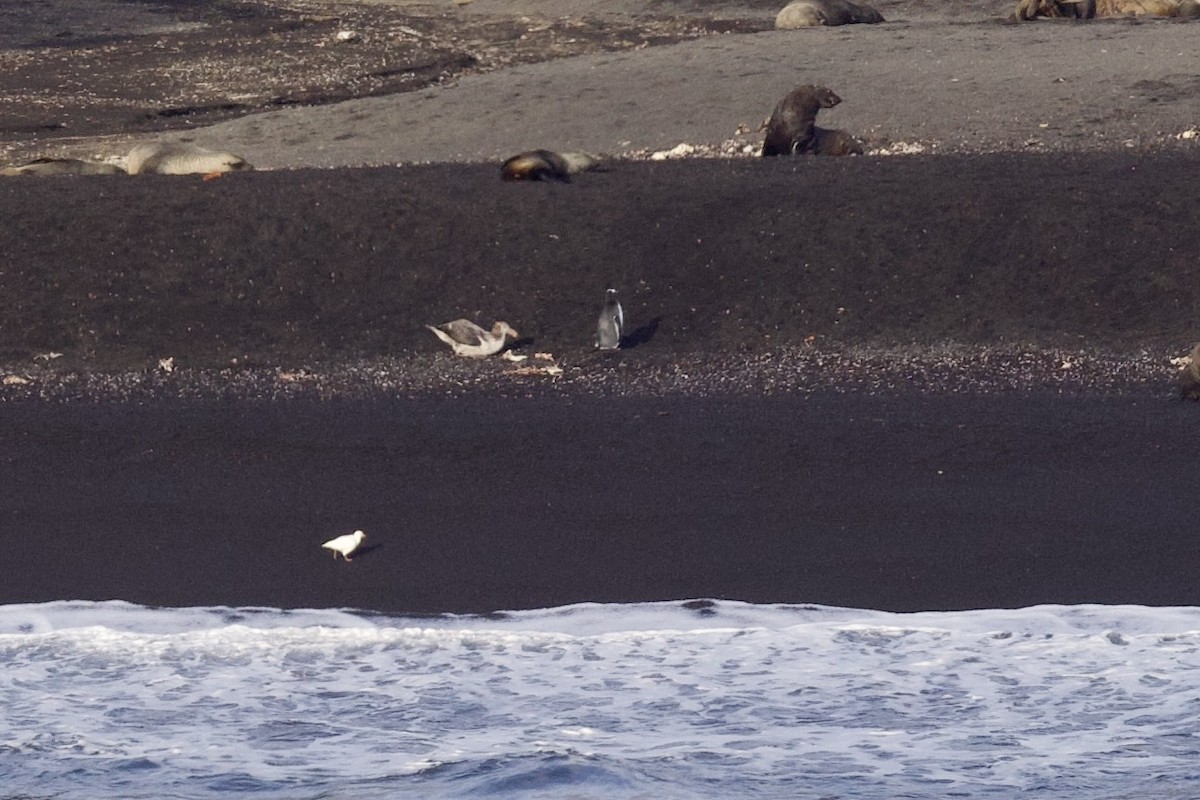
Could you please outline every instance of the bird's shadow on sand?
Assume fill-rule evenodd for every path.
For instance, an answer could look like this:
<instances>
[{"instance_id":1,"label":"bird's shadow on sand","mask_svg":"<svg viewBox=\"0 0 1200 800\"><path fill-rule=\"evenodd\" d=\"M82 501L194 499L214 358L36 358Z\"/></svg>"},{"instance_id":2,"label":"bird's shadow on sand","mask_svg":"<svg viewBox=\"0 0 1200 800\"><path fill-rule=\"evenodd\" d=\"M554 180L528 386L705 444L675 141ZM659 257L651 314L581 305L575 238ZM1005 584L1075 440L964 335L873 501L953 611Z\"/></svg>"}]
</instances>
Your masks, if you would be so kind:
<instances>
[{"instance_id":1,"label":"bird's shadow on sand","mask_svg":"<svg viewBox=\"0 0 1200 800\"><path fill-rule=\"evenodd\" d=\"M653 319L644 325L632 331L621 339L621 349L633 349L650 341L656 333L663 319L662 315Z\"/></svg>"},{"instance_id":2,"label":"bird's shadow on sand","mask_svg":"<svg viewBox=\"0 0 1200 800\"><path fill-rule=\"evenodd\" d=\"M384 546L382 543L372 543L374 544L364 545L359 547L352 553L351 560L356 561L366 556L368 556Z\"/></svg>"},{"instance_id":3,"label":"bird's shadow on sand","mask_svg":"<svg viewBox=\"0 0 1200 800\"><path fill-rule=\"evenodd\" d=\"M536 342L536 338L531 336L526 336L514 340L509 343L506 349L515 351L527 347L532 347Z\"/></svg>"}]
</instances>

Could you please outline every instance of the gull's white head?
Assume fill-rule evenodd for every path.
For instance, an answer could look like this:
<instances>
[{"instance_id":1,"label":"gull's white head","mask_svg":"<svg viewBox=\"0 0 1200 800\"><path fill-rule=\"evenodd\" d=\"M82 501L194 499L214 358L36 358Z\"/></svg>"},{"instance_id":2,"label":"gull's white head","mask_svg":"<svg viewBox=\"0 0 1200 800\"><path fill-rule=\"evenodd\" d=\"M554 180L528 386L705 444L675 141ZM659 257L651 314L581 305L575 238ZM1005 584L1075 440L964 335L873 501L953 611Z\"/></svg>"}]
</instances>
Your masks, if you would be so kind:
<instances>
[{"instance_id":1,"label":"gull's white head","mask_svg":"<svg viewBox=\"0 0 1200 800\"><path fill-rule=\"evenodd\" d=\"M492 333L495 336L501 336L506 335L514 339L518 338L519 334L506 322L502 321L498 321L493 324Z\"/></svg>"}]
</instances>

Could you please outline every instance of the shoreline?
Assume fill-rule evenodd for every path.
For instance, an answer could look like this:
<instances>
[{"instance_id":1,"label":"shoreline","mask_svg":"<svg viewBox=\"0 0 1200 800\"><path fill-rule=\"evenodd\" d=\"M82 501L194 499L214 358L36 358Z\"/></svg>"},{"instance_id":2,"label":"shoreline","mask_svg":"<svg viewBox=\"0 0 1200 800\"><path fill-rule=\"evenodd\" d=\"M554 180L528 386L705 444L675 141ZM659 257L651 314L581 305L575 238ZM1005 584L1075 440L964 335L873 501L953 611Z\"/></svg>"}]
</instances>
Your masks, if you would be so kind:
<instances>
[{"instance_id":1,"label":"shoreline","mask_svg":"<svg viewBox=\"0 0 1200 800\"><path fill-rule=\"evenodd\" d=\"M234 365L224 368L179 368L169 359L143 369L118 372L56 369L54 358L38 359L30 366L0 365L0 405L34 402L63 403L102 403L236 400L240 402L423 399L477 395L483 397L597 398L619 397L676 399L722 397L751 401L758 397L823 393L876 395L897 392L919 395L957 394L1010 395L1045 392L1073 395L1135 395L1164 398L1177 397L1186 353L1147 348L1135 354L1047 348L942 343L938 345L821 347L812 345L744 354L714 353L659 353L641 356L627 351L585 353L571 360L530 356L527 347L515 362L497 356L479 361L457 358L432 346L430 353L402 357L310 362L301 366Z\"/></svg>"}]
</instances>

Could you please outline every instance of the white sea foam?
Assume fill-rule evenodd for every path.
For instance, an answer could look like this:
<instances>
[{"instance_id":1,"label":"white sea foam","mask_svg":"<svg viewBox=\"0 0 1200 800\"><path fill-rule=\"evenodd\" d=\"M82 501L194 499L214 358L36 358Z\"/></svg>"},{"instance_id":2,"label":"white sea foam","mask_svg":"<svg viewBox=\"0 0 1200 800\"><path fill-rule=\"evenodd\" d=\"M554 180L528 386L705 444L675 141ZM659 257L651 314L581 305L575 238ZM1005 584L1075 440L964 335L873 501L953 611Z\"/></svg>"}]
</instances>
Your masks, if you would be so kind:
<instances>
[{"instance_id":1,"label":"white sea foam","mask_svg":"<svg viewBox=\"0 0 1200 800\"><path fill-rule=\"evenodd\" d=\"M1198 796L1200 787L1200 609L1088 606L902 614L811 606L762 606L724 602L586 605L481 617L400 618L343 611L247 609L147 609L123 603L61 603L0 607L0 798L203 798L254 793L260 797L450 797L495 793L540 797L880 797L1013 796L1090 798Z\"/></svg>"}]
</instances>

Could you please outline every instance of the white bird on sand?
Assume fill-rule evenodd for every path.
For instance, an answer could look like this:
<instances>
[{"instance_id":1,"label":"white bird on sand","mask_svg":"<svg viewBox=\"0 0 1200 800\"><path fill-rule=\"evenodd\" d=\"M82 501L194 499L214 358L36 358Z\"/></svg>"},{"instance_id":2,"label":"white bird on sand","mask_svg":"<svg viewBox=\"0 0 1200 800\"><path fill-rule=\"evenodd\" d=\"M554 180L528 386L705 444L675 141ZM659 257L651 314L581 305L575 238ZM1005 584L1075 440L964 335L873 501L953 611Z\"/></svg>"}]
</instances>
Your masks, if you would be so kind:
<instances>
[{"instance_id":1,"label":"white bird on sand","mask_svg":"<svg viewBox=\"0 0 1200 800\"><path fill-rule=\"evenodd\" d=\"M361 530L356 530L351 534L347 534L336 537L322 544L322 547L333 551L333 556L335 560L340 553L344 560L348 561L352 560L350 556L357 550L367 535Z\"/></svg>"},{"instance_id":2,"label":"white bird on sand","mask_svg":"<svg viewBox=\"0 0 1200 800\"><path fill-rule=\"evenodd\" d=\"M616 289L608 288L605 301L598 320L594 346L603 350L611 350L620 348L624 326L623 311L620 303L616 298Z\"/></svg>"},{"instance_id":3,"label":"white bird on sand","mask_svg":"<svg viewBox=\"0 0 1200 800\"><path fill-rule=\"evenodd\" d=\"M505 347L507 337L517 338L519 334L504 321L496 321L490 332L467 319L458 319L438 326L425 325L441 340L452 347L455 354L466 357L481 358L497 353Z\"/></svg>"}]
</instances>

